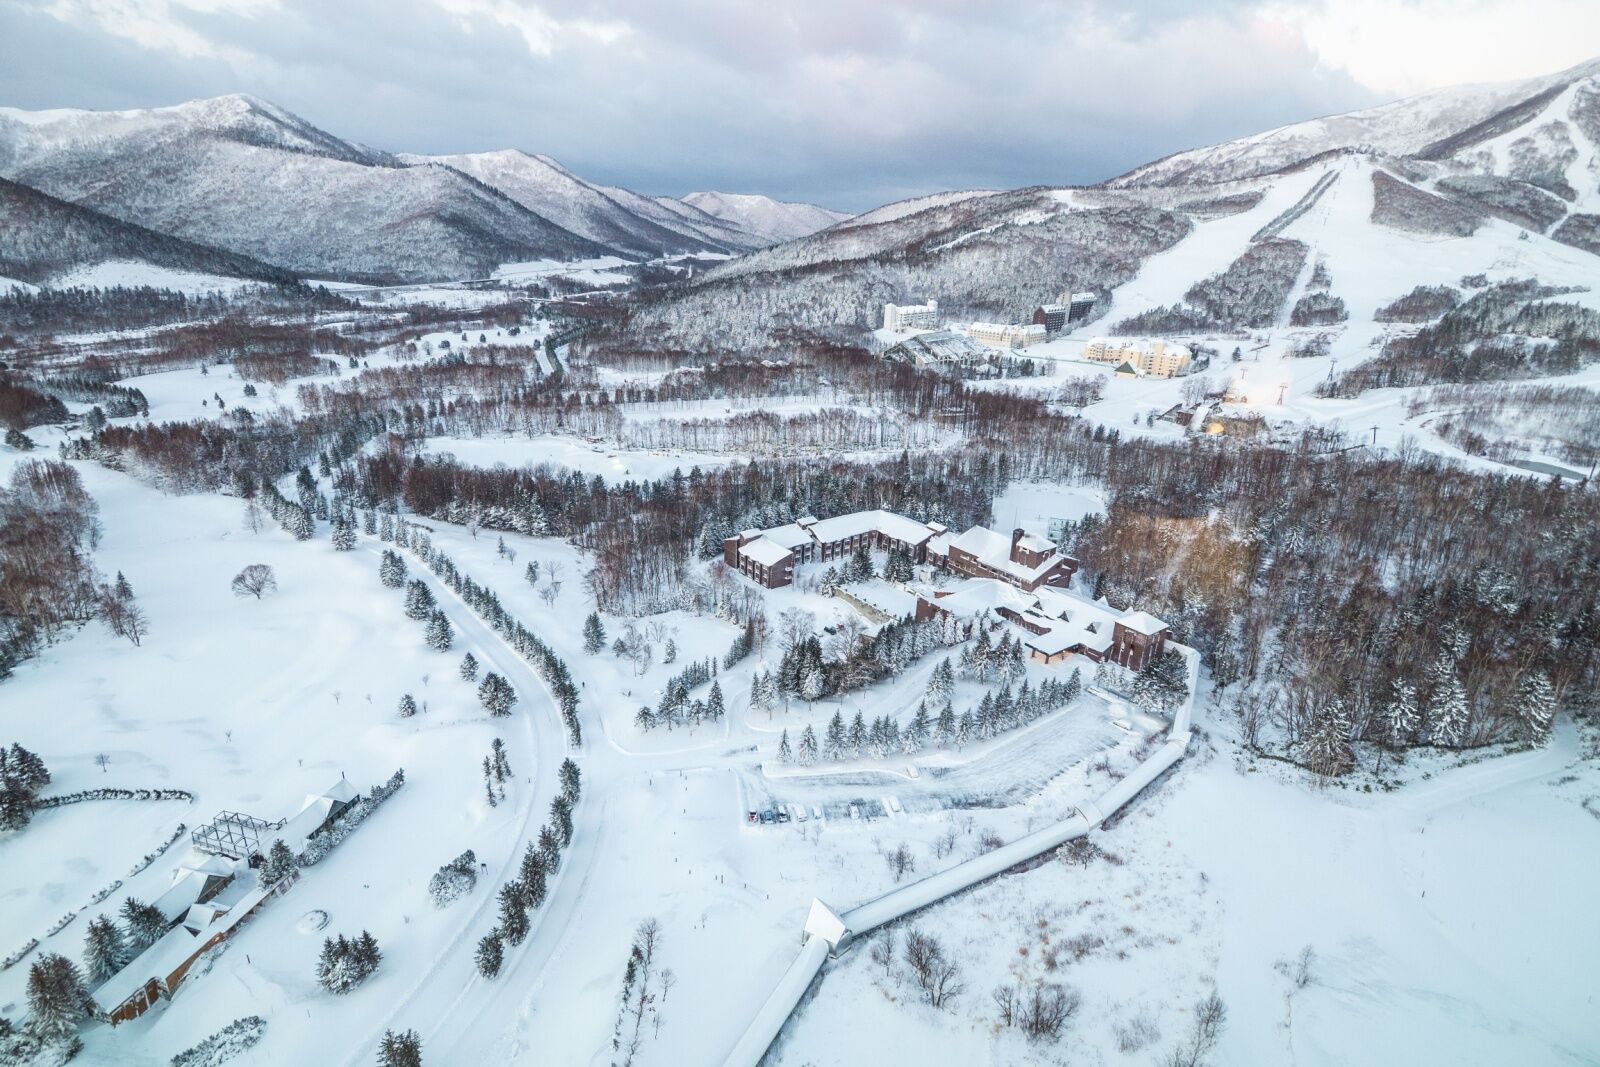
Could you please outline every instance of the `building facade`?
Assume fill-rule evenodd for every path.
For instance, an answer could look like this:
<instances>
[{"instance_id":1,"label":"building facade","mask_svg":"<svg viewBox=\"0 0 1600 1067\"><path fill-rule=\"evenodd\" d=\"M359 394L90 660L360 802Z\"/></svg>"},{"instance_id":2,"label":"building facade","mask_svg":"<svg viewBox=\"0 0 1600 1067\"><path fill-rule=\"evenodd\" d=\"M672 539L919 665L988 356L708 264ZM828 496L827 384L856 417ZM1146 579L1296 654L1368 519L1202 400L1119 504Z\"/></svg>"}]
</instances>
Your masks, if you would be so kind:
<instances>
[{"instance_id":1,"label":"building facade","mask_svg":"<svg viewBox=\"0 0 1600 1067\"><path fill-rule=\"evenodd\" d=\"M1137 341L1102 338L1092 339L1085 347L1084 355L1087 360L1119 366L1126 363L1138 373L1146 376L1168 378L1188 371L1192 356L1190 350L1185 346L1162 340Z\"/></svg>"},{"instance_id":2,"label":"building facade","mask_svg":"<svg viewBox=\"0 0 1600 1067\"><path fill-rule=\"evenodd\" d=\"M972 578L994 578L1030 593L1043 586L1066 587L1078 567L1078 561L1059 552L1056 545L1045 539L1014 528L1009 537L986 527L975 526L957 537L944 536L933 539L929 544L928 557L931 562Z\"/></svg>"},{"instance_id":3,"label":"building facade","mask_svg":"<svg viewBox=\"0 0 1600 1067\"><path fill-rule=\"evenodd\" d=\"M966 332L968 337L993 347L1019 349L1048 340L1048 334L1044 326L1035 324L1006 324L983 322L974 322L967 325Z\"/></svg>"},{"instance_id":4,"label":"building facade","mask_svg":"<svg viewBox=\"0 0 1600 1067\"><path fill-rule=\"evenodd\" d=\"M1066 327L1071 308L1067 305L1056 303L1041 305L1034 310L1031 320L1032 324L1044 326L1047 332L1053 334L1060 331Z\"/></svg>"},{"instance_id":5,"label":"building facade","mask_svg":"<svg viewBox=\"0 0 1600 1067\"><path fill-rule=\"evenodd\" d=\"M882 328L887 330L922 329L933 329L939 326L939 308L936 300L930 300L925 304L897 305L887 302L883 307L883 317Z\"/></svg>"}]
</instances>

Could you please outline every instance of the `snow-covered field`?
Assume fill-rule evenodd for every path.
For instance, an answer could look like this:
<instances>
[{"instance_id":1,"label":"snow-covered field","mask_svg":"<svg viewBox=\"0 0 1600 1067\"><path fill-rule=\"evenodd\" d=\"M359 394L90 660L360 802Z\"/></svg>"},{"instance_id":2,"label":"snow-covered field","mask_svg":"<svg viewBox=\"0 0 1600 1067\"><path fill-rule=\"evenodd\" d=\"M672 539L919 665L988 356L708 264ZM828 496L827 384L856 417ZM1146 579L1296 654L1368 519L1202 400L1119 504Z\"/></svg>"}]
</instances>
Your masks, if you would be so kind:
<instances>
[{"instance_id":1,"label":"snow-covered field","mask_svg":"<svg viewBox=\"0 0 1600 1067\"><path fill-rule=\"evenodd\" d=\"M921 1003L901 961L888 976L861 943L829 969L780 1048L779 1063L824 1065L881 1062L1146 1064L1187 1035L1193 1002L1214 986L1229 1008L1218 1063L1590 1063L1600 1043L1588 963L1600 949L1600 927L1584 918L1594 859L1572 845L1593 835L1593 815L1581 805L1600 785L1593 763L1579 761L1573 730L1565 729L1544 749L1445 772L1387 795L1309 791L1302 782L1235 759L1224 737L1193 756L1114 827L1092 838L1113 857L1080 868L1056 861L1005 876L906 922L938 937L962 964L966 989L942 1012ZM1083 1003L1059 1044L1034 1044L997 1024L993 988L1018 981L1062 983L1079 991ZM1308 944L1313 952L1309 983L1299 988L1286 972ZM1135 1049L1121 1047L1139 1019L1156 1035Z\"/></svg>"},{"instance_id":2,"label":"snow-covered field","mask_svg":"<svg viewBox=\"0 0 1600 1067\"><path fill-rule=\"evenodd\" d=\"M545 464L576 470L587 475L597 475L614 484L629 481L652 480L670 477L675 470L687 474L694 466L709 469L736 462L738 457L706 453L658 452L621 449L603 444L590 444L582 439L549 435L532 437L484 437L480 438L430 437L422 451L434 455L450 454L470 466L491 467L501 464L515 468Z\"/></svg>"}]
</instances>

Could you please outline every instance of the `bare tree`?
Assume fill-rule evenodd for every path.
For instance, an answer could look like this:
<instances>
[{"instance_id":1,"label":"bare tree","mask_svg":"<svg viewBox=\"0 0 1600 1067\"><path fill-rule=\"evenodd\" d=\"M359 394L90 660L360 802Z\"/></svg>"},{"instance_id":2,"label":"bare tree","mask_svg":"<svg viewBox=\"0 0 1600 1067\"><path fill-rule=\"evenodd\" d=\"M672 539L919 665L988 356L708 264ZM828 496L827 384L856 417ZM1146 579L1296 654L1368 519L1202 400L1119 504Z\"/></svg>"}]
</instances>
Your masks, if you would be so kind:
<instances>
[{"instance_id":1,"label":"bare tree","mask_svg":"<svg viewBox=\"0 0 1600 1067\"><path fill-rule=\"evenodd\" d=\"M781 638L783 649L786 653L790 651L812 634L815 624L815 615L798 607L792 607L781 612L779 617Z\"/></svg>"},{"instance_id":2,"label":"bare tree","mask_svg":"<svg viewBox=\"0 0 1600 1067\"><path fill-rule=\"evenodd\" d=\"M1022 1030L1030 1040L1057 1039L1068 1021L1076 1014L1081 1005L1081 995L1075 990L1059 984L1039 981L1030 989L1008 984L997 987L991 995L997 1010L998 1021L1004 1026L1014 1026Z\"/></svg>"},{"instance_id":3,"label":"bare tree","mask_svg":"<svg viewBox=\"0 0 1600 1067\"><path fill-rule=\"evenodd\" d=\"M886 851L882 853L884 859L896 883L900 882L906 874L915 871L915 861L914 856L906 843L902 842L892 851Z\"/></svg>"},{"instance_id":4,"label":"bare tree","mask_svg":"<svg viewBox=\"0 0 1600 1067\"><path fill-rule=\"evenodd\" d=\"M259 600L266 592L275 591L277 586L273 570L268 564L249 564L232 579L231 586L234 595L241 597L252 596Z\"/></svg>"},{"instance_id":5,"label":"bare tree","mask_svg":"<svg viewBox=\"0 0 1600 1067\"><path fill-rule=\"evenodd\" d=\"M941 944L937 939L914 928L907 935L904 954L917 985L933 1008L943 1008L950 999L964 990L959 966L947 956Z\"/></svg>"},{"instance_id":6,"label":"bare tree","mask_svg":"<svg viewBox=\"0 0 1600 1067\"><path fill-rule=\"evenodd\" d=\"M895 955L897 936L894 927L886 927L873 942L870 951L870 959L883 967L886 976L891 973Z\"/></svg>"},{"instance_id":7,"label":"bare tree","mask_svg":"<svg viewBox=\"0 0 1600 1067\"><path fill-rule=\"evenodd\" d=\"M1196 1003L1194 1010L1194 1022L1189 1040L1171 1051L1162 1062L1163 1067L1201 1067L1214 1049L1226 1022L1226 1008L1218 993L1214 990Z\"/></svg>"}]
</instances>

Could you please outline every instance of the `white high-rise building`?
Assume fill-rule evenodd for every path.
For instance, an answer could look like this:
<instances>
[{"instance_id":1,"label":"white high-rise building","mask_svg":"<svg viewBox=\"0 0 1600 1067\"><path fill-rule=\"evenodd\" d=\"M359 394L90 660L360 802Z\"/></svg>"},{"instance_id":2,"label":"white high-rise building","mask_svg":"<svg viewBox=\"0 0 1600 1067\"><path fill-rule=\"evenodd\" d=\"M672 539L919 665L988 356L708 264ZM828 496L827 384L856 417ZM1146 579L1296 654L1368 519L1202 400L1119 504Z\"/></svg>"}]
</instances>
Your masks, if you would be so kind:
<instances>
[{"instance_id":1,"label":"white high-rise building","mask_svg":"<svg viewBox=\"0 0 1600 1067\"><path fill-rule=\"evenodd\" d=\"M883 308L883 321L882 328L887 330L922 329L935 329L939 324L939 311L937 301L932 299L925 304L901 305L886 303Z\"/></svg>"}]
</instances>

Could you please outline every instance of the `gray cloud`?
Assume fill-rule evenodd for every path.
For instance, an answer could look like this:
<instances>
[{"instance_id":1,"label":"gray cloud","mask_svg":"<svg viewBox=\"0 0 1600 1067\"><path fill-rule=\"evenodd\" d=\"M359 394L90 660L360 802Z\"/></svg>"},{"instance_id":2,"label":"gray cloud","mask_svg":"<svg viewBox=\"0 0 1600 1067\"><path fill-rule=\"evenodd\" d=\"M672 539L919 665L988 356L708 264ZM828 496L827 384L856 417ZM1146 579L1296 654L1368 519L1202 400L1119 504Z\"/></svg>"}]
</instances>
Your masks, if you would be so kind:
<instances>
[{"instance_id":1,"label":"gray cloud","mask_svg":"<svg viewBox=\"0 0 1600 1067\"><path fill-rule=\"evenodd\" d=\"M1175 150L1376 102L1376 95L1340 74L1320 69L1313 53L1291 35L1265 33L1247 3L1194 4L1172 0L1121 8L1095 2L974 4L956 0L703 1L694 3L546 0L532 17L518 0L441 0L400 4L378 0L281 0L275 10L197 10L161 0L128 0L187 40L207 43L201 54L182 54L148 31L137 41L103 18L104 7L36 6L0 0L0 102L20 107L137 107L241 90L270 99L339 135L392 150L452 153L510 146L551 154L585 176L650 192L681 194L697 188L755 191L855 210L939 188L1091 183Z\"/></svg>"}]
</instances>

